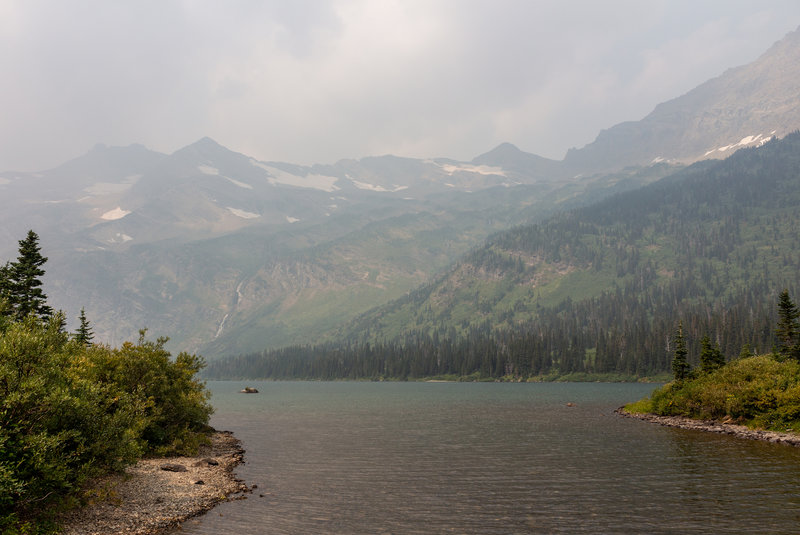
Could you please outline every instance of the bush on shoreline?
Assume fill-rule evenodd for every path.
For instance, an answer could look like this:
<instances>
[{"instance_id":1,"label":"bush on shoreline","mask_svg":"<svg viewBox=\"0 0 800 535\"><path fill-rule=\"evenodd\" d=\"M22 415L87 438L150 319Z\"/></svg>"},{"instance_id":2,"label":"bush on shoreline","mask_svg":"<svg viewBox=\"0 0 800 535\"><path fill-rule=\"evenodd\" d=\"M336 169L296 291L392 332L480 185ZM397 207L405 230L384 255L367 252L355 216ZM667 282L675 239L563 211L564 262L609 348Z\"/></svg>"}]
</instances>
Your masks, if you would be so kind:
<instances>
[{"instance_id":1,"label":"bush on shoreline","mask_svg":"<svg viewBox=\"0 0 800 535\"><path fill-rule=\"evenodd\" d=\"M32 315L21 321L12 321L0 326L0 452L0 533L42 533L52 529L40 513L68 505L84 483L95 476L133 464L142 456L192 452L206 439L210 414L209 393L195 377L204 364L201 358L183 353L173 360L163 347L166 340L147 341L143 331L137 344L127 343L117 350L103 345L88 346L73 339L62 330L63 316L55 313L47 322Z\"/></svg>"},{"instance_id":2,"label":"bush on shoreline","mask_svg":"<svg viewBox=\"0 0 800 535\"><path fill-rule=\"evenodd\" d=\"M694 377L681 381L673 381L654 391L650 397L625 406L626 410L635 413L650 413L665 416L682 416L697 419L726 420L756 428L778 431L800 431L800 362L773 355L761 355L734 360L722 367L711 372L698 374Z\"/></svg>"},{"instance_id":3,"label":"bush on shoreline","mask_svg":"<svg viewBox=\"0 0 800 535\"><path fill-rule=\"evenodd\" d=\"M55 530L51 517L61 507L76 503L75 495L90 478L131 465L143 455L187 454L195 452L200 444L208 441L211 407L206 386L195 377L205 364L201 358L183 352L174 359L164 348L167 338L148 342L143 329L137 344L126 343L118 349L92 344L93 334L82 309L78 332L71 336L63 330L67 320L62 312L53 313L42 290L43 264L48 260L40 252L37 235L32 229L20 243L18 260L0 266L0 531L1 535L50 533Z\"/></svg>"}]
</instances>

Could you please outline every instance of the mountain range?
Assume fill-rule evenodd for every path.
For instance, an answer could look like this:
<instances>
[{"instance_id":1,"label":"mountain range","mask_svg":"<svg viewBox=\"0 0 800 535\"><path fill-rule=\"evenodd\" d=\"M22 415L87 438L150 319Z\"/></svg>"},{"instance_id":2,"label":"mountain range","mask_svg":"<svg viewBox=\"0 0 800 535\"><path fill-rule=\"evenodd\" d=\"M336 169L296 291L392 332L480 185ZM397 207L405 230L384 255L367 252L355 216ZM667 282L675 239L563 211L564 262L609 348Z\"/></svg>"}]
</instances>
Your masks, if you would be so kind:
<instances>
[{"instance_id":1,"label":"mountain range","mask_svg":"<svg viewBox=\"0 0 800 535\"><path fill-rule=\"evenodd\" d=\"M751 64L730 70L682 96L660 105L642 121L623 123L600 133L592 144L569 151L563 161L545 159L506 143L470 161L401 158L389 155L310 166L258 161L204 138L167 156L138 145L119 147L96 146L90 152L53 169L36 173L0 172L0 258L13 259L16 243L30 227L39 233L48 262L45 289L54 308L65 310L73 322L82 306L93 324L97 339L113 344L132 338L143 327L172 338L172 347L215 356L327 339L360 313L404 295L436 275L495 233L521 224L539 222L554 214L652 183L697 160L725 157L738 148L759 145L800 128L800 108L797 97L800 80L800 34L796 30Z\"/></svg>"},{"instance_id":2,"label":"mountain range","mask_svg":"<svg viewBox=\"0 0 800 535\"><path fill-rule=\"evenodd\" d=\"M724 161L699 162L647 186L551 217L539 224L524 225L495 234L436 279L401 298L363 314L346 327L335 342L286 348L229 357L209 363L209 378L398 379L439 378L443 379L534 380L565 378L569 380L628 379L645 376L666 378L674 355L675 331L681 331L691 365L697 366L703 343L717 348L726 359L770 352L775 344L779 295L784 290L795 296L800 289L800 232L800 131L758 147L743 149Z\"/></svg>"}]
</instances>

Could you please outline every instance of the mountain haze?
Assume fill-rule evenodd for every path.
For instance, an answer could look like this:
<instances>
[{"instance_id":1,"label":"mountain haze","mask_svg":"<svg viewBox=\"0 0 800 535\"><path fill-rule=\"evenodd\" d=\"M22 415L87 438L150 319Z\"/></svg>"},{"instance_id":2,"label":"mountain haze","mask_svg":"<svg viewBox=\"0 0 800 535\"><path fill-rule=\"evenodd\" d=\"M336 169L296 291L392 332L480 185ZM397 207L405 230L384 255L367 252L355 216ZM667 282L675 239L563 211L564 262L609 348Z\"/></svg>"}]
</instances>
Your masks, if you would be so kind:
<instances>
[{"instance_id":1,"label":"mountain haze","mask_svg":"<svg viewBox=\"0 0 800 535\"><path fill-rule=\"evenodd\" d=\"M569 152L563 161L549 160L505 143L465 163L444 158L416 159L385 155L310 166L257 160L205 138L167 155L136 145L120 147L97 146L81 157L37 173L0 172L0 258L12 259L18 241L31 227L40 235L44 254L49 257L45 287L54 308L64 309L73 320L84 306L100 340L115 344L134 337L142 326L170 336L175 349L200 350L209 358L285 345L333 339L346 323L372 308L401 297L440 274L492 234L519 225L540 222L549 216L647 185L682 169L686 162L725 157L741 146L759 146L800 127L800 34L794 31L749 65L732 69L678 98L660 105L642 121L623 123L601 133L593 144ZM464 325L473 325L481 315L465 304L452 311ZM565 266L544 263L537 273L538 280L556 280ZM468 271L471 261L460 261L462 284L481 273ZM401 333L399 317L391 332ZM552 303L566 292L553 291ZM522 262L538 263L533 256Z\"/></svg>"},{"instance_id":2,"label":"mountain haze","mask_svg":"<svg viewBox=\"0 0 800 535\"><path fill-rule=\"evenodd\" d=\"M724 161L701 162L652 184L549 219L537 225L524 225L492 236L438 279L395 301L360 316L341 334L342 343L251 354L213 363L209 371L211 377L336 378L416 378L436 376L521 379L591 373L627 377L668 373L673 355L672 339L680 322L695 365L702 336L708 336L728 359L753 352L769 352L773 346L778 294L787 287L793 295L800 289L800 232L800 132L757 148L743 149Z\"/></svg>"},{"instance_id":3,"label":"mountain haze","mask_svg":"<svg viewBox=\"0 0 800 535\"><path fill-rule=\"evenodd\" d=\"M798 128L800 117L797 96L800 92L800 29L782 38L753 63L731 69L699 86L684 95L659 105L647 116L639 121L622 123L600 133L594 142L582 148L569 150L564 161L565 167L576 173L599 172L617 168L621 165L643 165L662 160L688 163L707 158L724 158L740 147L760 145L773 136L782 137Z\"/></svg>"}]
</instances>

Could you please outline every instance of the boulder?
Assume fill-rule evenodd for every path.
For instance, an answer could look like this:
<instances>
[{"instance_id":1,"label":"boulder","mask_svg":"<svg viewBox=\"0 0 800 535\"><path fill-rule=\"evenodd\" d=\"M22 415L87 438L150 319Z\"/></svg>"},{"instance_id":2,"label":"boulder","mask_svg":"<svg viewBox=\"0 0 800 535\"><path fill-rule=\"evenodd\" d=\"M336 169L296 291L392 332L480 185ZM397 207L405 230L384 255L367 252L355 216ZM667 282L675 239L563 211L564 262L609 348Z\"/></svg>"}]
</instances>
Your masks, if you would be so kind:
<instances>
[{"instance_id":1,"label":"boulder","mask_svg":"<svg viewBox=\"0 0 800 535\"><path fill-rule=\"evenodd\" d=\"M165 463L160 466L160 469L164 471L177 472L185 472L189 470L183 465L176 463Z\"/></svg>"}]
</instances>

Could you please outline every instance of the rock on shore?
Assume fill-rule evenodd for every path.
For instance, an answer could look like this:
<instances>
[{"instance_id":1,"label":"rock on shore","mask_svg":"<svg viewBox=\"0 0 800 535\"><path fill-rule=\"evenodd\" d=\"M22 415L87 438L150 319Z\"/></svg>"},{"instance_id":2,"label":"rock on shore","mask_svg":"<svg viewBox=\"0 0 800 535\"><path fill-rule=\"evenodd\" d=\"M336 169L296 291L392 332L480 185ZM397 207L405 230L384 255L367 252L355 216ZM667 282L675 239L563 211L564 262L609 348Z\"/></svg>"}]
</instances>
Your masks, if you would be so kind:
<instances>
[{"instance_id":1,"label":"rock on shore","mask_svg":"<svg viewBox=\"0 0 800 535\"><path fill-rule=\"evenodd\" d=\"M215 432L211 438L211 445L200 449L198 457L176 457L165 459L144 459L126 470L125 474L118 474L99 479L89 494L96 496L95 502L70 512L63 518L62 533L68 535L105 535L112 534L153 535L165 533L189 518L202 514L232 494L250 490L244 483L236 479L233 473L234 467L243 462L244 451L239 440L229 432ZM161 468L165 465L179 465L185 467L186 471L171 471Z\"/></svg>"},{"instance_id":2,"label":"rock on shore","mask_svg":"<svg viewBox=\"0 0 800 535\"><path fill-rule=\"evenodd\" d=\"M701 420L676 416L662 416L651 414L640 414L627 412L622 407L615 411L623 417L635 418L656 423L665 426L694 430L699 430L731 435L752 440L760 440L777 443L783 443L795 446L800 446L800 435L794 433L759 430L752 429L742 425L712 420Z\"/></svg>"}]
</instances>

